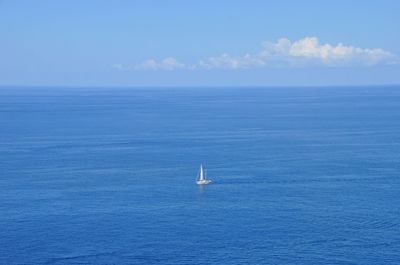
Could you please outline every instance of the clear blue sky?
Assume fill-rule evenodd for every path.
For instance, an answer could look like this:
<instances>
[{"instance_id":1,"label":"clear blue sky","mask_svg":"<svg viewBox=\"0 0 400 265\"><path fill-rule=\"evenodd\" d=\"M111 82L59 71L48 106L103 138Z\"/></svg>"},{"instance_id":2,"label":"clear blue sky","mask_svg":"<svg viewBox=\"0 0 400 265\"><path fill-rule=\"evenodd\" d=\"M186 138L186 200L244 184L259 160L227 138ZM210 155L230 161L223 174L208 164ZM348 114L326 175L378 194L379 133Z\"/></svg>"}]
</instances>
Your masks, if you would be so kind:
<instances>
[{"instance_id":1,"label":"clear blue sky","mask_svg":"<svg viewBox=\"0 0 400 265\"><path fill-rule=\"evenodd\" d=\"M0 0L0 85L119 86L238 86L255 85L259 86L294 85L400 84L400 0L355 1L286 0L274 1L186 1L182 0L110 1L71 0L45 1Z\"/></svg>"}]
</instances>

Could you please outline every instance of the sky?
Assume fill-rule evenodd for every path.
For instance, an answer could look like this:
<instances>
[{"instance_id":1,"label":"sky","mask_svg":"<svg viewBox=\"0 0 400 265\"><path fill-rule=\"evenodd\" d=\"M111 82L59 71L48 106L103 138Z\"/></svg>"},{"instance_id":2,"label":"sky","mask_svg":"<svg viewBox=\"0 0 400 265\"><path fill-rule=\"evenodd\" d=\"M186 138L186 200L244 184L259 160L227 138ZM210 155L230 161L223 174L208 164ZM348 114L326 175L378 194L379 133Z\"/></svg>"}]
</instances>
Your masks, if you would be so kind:
<instances>
[{"instance_id":1,"label":"sky","mask_svg":"<svg viewBox=\"0 0 400 265\"><path fill-rule=\"evenodd\" d=\"M195 86L310 86L400 84L400 0L355 0L351 1L283 0L270 1L260 0L222 0L218 1L152 0L135 1L121 0L60 0L54 1L34 0L0 0L0 86Z\"/></svg>"}]
</instances>

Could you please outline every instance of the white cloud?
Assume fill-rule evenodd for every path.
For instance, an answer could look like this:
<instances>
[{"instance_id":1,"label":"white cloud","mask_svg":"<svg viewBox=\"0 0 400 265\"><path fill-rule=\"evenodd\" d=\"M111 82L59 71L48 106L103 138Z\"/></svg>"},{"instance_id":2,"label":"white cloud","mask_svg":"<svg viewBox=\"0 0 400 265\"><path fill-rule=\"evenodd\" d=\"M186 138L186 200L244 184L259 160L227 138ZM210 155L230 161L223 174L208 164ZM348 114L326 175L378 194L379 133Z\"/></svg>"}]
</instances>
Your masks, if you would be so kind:
<instances>
[{"instance_id":1,"label":"white cloud","mask_svg":"<svg viewBox=\"0 0 400 265\"><path fill-rule=\"evenodd\" d=\"M249 54L242 56L238 56L234 57L227 54L222 55L217 57L212 57L206 58L200 61L196 66L198 68L209 69L213 69L217 68L222 69L236 69L245 68L260 67L265 66L266 62L261 58L256 57Z\"/></svg>"},{"instance_id":2,"label":"white cloud","mask_svg":"<svg viewBox=\"0 0 400 265\"><path fill-rule=\"evenodd\" d=\"M163 61L158 62L152 59L146 61L138 65L135 67L139 70L172 70L185 68L185 64L178 62L175 58L171 57L168 57L162 60Z\"/></svg>"},{"instance_id":3,"label":"white cloud","mask_svg":"<svg viewBox=\"0 0 400 265\"><path fill-rule=\"evenodd\" d=\"M307 37L294 42L284 38L279 40L275 43L266 43L263 50L260 55L267 60L275 58L279 58L293 65L302 65L310 63L319 63L323 65L334 66L352 65L367 66L375 65L381 63L389 63L394 57L391 53L381 49L367 49L343 45L345 44L340 43L335 46L328 44L320 44L318 38L314 37Z\"/></svg>"},{"instance_id":4,"label":"white cloud","mask_svg":"<svg viewBox=\"0 0 400 265\"><path fill-rule=\"evenodd\" d=\"M171 71L177 69L182 69L186 68L185 64L178 62L175 58L171 57L168 57L160 61L157 61L153 59L149 59L139 64L131 66L130 65L116 64L113 65L113 68L123 71L140 70L154 70L152 71L161 70L166 70Z\"/></svg>"},{"instance_id":5,"label":"white cloud","mask_svg":"<svg viewBox=\"0 0 400 265\"><path fill-rule=\"evenodd\" d=\"M157 70L196 69L242 69L266 67L304 67L314 65L335 67L344 66L371 66L379 64L399 64L399 59L389 52L379 48L372 49L355 47L340 43L336 45L326 44L321 44L317 37L306 37L293 42L288 39L284 38L279 39L275 42L265 42L261 51L254 54L248 54L237 56L230 55L225 53L219 56L209 57L202 59L197 63L193 64L186 64L178 62L175 58L171 57L166 58L160 61L150 59L133 66L127 66L116 63L113 67L119 70Z\"/></svg>"}]
</instances>

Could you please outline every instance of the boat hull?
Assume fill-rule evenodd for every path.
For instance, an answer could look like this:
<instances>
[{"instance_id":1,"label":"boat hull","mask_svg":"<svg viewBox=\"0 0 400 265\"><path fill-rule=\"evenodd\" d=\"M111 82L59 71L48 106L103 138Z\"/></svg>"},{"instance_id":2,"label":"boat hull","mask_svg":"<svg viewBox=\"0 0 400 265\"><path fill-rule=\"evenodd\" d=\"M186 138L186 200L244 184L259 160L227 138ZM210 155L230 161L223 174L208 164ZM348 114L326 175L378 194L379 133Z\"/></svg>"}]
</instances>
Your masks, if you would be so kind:
<instances>
[{"instance_id":1,"label":"boat hull","mask_svg":"<svg viewBox=\"0 0 400 265\"><path fill-rule=\"evenodd\" d=\"M196 181L196 184L199 185L206 185L211 183L213 181L209 180L200 180Z\"/></svg>"}]
</instances>

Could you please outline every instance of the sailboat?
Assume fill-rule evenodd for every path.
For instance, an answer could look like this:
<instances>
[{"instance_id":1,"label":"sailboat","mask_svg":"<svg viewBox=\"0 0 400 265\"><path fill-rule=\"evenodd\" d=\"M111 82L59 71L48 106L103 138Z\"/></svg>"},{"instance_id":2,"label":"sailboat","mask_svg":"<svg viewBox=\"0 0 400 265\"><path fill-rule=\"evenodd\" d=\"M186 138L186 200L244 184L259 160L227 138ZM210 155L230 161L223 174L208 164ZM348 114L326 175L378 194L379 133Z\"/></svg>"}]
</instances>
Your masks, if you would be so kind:
<instances>
[{"instance_id":1,"label":"sailboat","mask_svg":"<svg viewBox=\"0 0 400 265\"><path fill-rule=\"evenodd\" d=\"M213 181L206 179L206 175L205 170L204 170L202 165L200 165L200 169L198 174L198 178L196 182L199 185L204 185L209 184Z\"/></svg>"}]
</instances>

